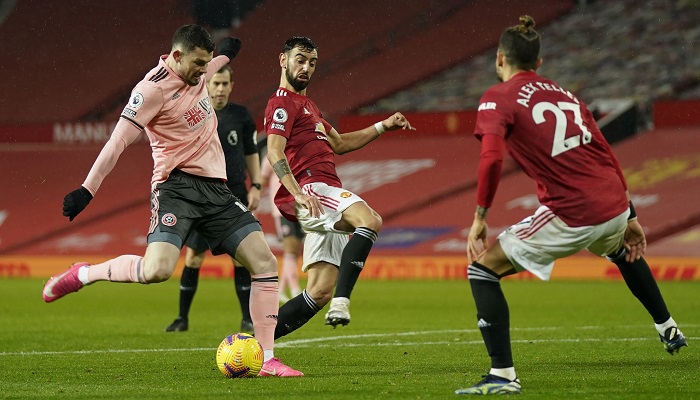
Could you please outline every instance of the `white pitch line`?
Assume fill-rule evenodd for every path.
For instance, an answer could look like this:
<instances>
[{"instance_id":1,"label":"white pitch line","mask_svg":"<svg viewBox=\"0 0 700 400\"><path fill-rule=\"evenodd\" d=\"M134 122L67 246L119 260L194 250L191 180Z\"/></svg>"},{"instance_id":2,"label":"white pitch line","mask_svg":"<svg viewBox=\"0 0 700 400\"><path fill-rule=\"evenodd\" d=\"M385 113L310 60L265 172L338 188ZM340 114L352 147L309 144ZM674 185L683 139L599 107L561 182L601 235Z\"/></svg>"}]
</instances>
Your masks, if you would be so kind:
<instances>
[{"instance_id":1,"label":"white pitch line","mask_svg":"<svg viewBox=\"0 0 700 400\"><path fill-rule=\"evenodd\" d=\"M461 330L439 330L389 333L379 334L366 334L333 336L285 341L276 343L274 347L281 348L335 347L387 346L438 345L470 345L483 344L483 340L473 340L463 341L459 340L431 342L404 342L394 341L390 342L356 343L325 344L321 343L341 340L390 337L399 337L456 333L478 333L477 329L463 329ZM141 353L213 351L217 348L203 348L198 348L135 349L74 350L70 351L34 351L0 352L0 357L5 356L65 355L96 354ZM650 337L640 338L599 338L526 339L512 340L511 343L568 343L612 341L617 342L659 340L651 334ZM512 328L511 331L547 331L563 329L563 327L540 327L536 328ZM608 329L602 326L584 326L572 328L589 330L594 329ZM641 326L619 326L618 329L629 328L637 328ZM695 323L683 327L697 327Z\"/></svg>"}]
</instances>

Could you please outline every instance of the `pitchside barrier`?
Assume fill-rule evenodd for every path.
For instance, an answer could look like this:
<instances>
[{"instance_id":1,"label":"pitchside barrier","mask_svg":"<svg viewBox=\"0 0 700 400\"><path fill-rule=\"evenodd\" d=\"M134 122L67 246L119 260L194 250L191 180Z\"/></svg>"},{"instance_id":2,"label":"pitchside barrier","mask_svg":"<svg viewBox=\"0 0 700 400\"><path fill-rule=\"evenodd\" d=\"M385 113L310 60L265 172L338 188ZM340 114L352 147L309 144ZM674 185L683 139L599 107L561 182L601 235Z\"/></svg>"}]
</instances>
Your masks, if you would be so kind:
<instances>
[{"instance_id":1,"label":"pitchside barrier","mask_svg":"<svg viewBox=\"0 0 700 400\"><path fill-rule=\"evenodd\" d=\"M428 257L370 256L361 275L361 279L390 280L467 280L467 261L465 257ZM104 261L115 256L99 256L84 256L0 256L0 278L46 278L62 272L75 261L83 261L95 263ZM620 280L621 276L616 266L604 259L595 257L582 256L563 259L556 262L551 280ZM700 281L700 258L651 257L647 260L656 279L663 281ZM201 269L201 277L213 279L230 279L233 275L232 261L226 256L207 256ZM538 280L534 275L526 272L505 278L519 280ZM184 258L180 258L174 276L179 277L184 264ZM305 274L300 272L301 279L305 279Z\"/></svg>"}]
</instances>

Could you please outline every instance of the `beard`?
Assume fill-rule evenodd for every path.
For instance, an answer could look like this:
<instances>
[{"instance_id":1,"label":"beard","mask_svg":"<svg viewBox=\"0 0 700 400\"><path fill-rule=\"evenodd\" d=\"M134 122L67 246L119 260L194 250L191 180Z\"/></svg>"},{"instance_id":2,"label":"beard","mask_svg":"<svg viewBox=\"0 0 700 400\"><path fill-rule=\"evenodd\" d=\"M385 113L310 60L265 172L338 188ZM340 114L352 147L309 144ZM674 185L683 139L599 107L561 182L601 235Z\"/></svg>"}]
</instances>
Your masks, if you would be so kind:
<instances>
[{"instance_id":1,"label":"beard","mask_svg":"<svg viewBox=\"0 0 700 400\"><path fill-rule=\"evenodd\" d=\"M498 81L502 83L503 81L502 73L496 67L496 72L495 74Z\"/></svg>"},{"instance_id":2,"label":"beard","mask_svg":"<svg viewBox=\"0 0 700 400\"><path fill-rule=\"evenodd\" d=\"M305 81L300 81L291 75L290 70L291 69L287 68L285 73L286 79L291 86L298 92L302 91L308 86L309 80Z\"/></svg>"}]
</instances>

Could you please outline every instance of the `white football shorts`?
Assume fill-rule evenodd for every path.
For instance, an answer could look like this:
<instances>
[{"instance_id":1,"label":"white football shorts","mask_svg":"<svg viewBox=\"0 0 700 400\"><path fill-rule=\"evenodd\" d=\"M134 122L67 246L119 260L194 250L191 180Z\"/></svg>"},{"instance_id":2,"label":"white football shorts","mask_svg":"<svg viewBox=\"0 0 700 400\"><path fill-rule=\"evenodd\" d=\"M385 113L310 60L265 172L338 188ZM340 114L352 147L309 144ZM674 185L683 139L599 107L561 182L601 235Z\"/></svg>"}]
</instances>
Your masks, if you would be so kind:
<instances>
[{"instance_id":1,"label":"white football shorts","mask_svg":"<svg viewBox=\"0 0 700 400\"><path fill-rule=\"evenodd\" d=\"M586 249L599 256L605 256L616 252L624 244L624 234L627 227L628 210L608 221L594 226L570 227L559 218L547 206L540 206L533 215L516 224L511 226L498 236L499 243L508 258L518 271L527 270L543 280L549 280L555 260L566 257Z\"/></svg>"},{"instance_id":2,"label":"white football shorts","mask_svg":"<svg viewBox=\"0 0 700 400\"><path fill-rule=\"evenodd\" d=\"M303 193L319 198L324 212L319 218L312 218L306 208L297 204L295 210L297 218L306 234L304 245L302 271L306 272L309 266L318 262L325 262L339 266L343 250L349 239L350 233L338 230L334 226L342 217L342 212L355 203L363 201L358 195L344 189L335 187L320 182L308 183L302 187Z\"/></svg>"}]
</instances>

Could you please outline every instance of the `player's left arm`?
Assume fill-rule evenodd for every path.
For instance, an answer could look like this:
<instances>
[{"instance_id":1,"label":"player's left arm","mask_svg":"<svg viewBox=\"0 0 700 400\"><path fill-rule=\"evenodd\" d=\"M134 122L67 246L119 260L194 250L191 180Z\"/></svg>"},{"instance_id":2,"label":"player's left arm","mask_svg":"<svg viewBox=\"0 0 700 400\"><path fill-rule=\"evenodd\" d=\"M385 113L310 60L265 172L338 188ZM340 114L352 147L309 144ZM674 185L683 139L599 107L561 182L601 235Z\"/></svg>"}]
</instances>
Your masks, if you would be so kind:
<instances>
[{"instance_id":1,"label":"player's left arm","mask_svg":"<svg viewBox=\"0 0 700 400\"><path fill-rule=\"evenodd\" d=\"M207 81L224 66L229 63L228 57L220 55L220 56L215 57L208 63L206 72L205 76Z\"/></svg>"},{"instance_id":2,"label":"player's left arm","mask_svg":"<svg viewBox=\"0 0 700 400\"><path fill-rule=\"evenodd\" d=\"M212 59L207 66L207 70L205 76L207 81L208 80L224 66L234 59L240 50L241 46L241 42L239 38L230 37L222 40L218 45L218 56Z\"/></svg>"},{"instance_id":3,"label":"player's left arm","mask_svg":"<svg viewBox=\"0 0 700 400\"><path fill-rule=\"evenodd\" d=\"M415 130L410 123L401 113L398 112L390 117L369 127L356 131L340 134L333 128L327 133L327 137L335 154L344 154L361 148L379 137L386 131L392 131L401 129L406 130Z\"/></svg>"}]
</instances>

